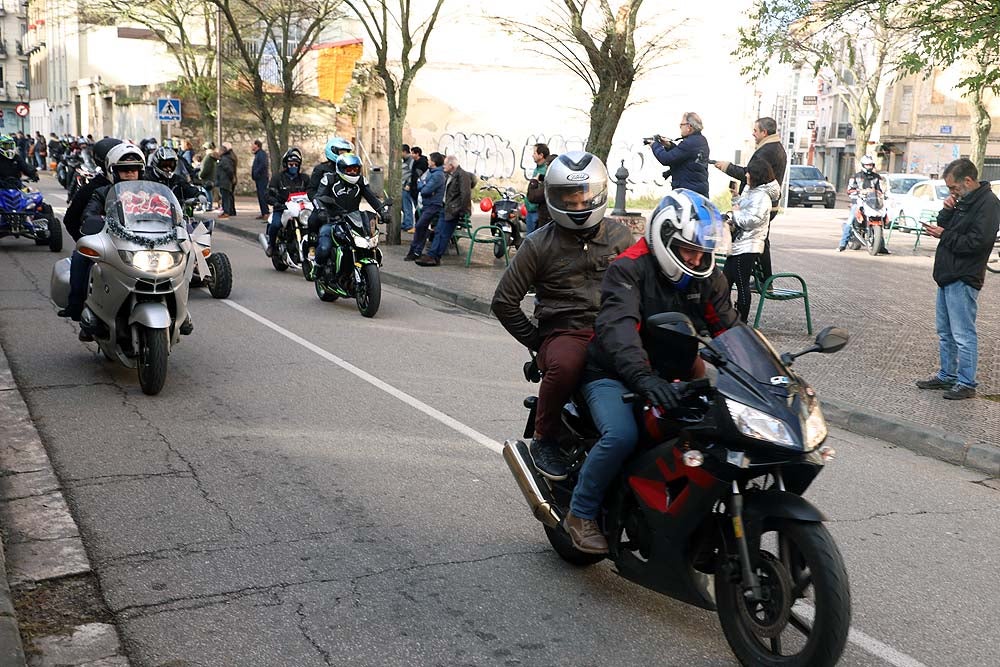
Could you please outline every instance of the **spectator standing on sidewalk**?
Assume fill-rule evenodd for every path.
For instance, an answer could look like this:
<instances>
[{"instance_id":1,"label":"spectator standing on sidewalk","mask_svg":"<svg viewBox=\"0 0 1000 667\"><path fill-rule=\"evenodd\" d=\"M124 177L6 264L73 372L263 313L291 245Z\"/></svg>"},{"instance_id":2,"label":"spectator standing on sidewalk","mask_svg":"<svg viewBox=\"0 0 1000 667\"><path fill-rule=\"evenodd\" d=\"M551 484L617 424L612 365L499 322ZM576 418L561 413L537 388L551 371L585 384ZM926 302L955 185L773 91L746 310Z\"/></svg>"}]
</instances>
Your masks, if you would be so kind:
<instances>
[{"instance_id":1,"label":"spectator standing on sidewalk","mask_svg":"<svg viewBox=\"0 0 1000 667\"><path fill-rule=\"evenodd\" d=\"M63 151L63 147L54 133L51 133L48 141L48 152L49 158L53 161L58 162L61 158Z\"/></svg>"},{"instance_id":2,"label":"spectator standing on sidewalk","mask_svg":"<svg viewBox=\"0 0 1000 667\"><path fill-rule=\"evenodd\" d=\"M232 143L226 142L222 144L216 168L216 184L220 192L221 207L222 213L218 218L223 219L236 215L234 193L237 181L236 177L237 161L232 149Z\"/></svg>"},{"instance_id":3,"label":"spectator standing on sidewalk","mask_svg":"<svg viewBox=\"0 0 1000 667\"><path fill-rule=\"evenodd\" d=\"M768 231L771 202L774 197L780 195L780 185L775 181L768 165L760 160L749 165L747 172L747 190L733 201L729 223L732 231L732 249L723 269L730 289L735 284L737 288L736 308L742 321L747 323L751 302L750 280L754 266L760 257Z\"/></svg>"},{"instance_id":4,"label":"spectator standing on sidewalk","mask_svg":"<svg viewBox=\"0 0 1000 667\"><path fill-rule=\"evenodd\" d=\"M33 146L30 141L30 139L26 137L22 131L18 131L15 136L15 142L21 158L27 162L29 157L29 145Z\"/></svg>"},{"instance_id":5,"label":"spectator standing on sidewalk","mask_svg":"<svg viewBox=\"0 0 1000 667\"><path fill-rule=\"evenodd\" d=\"M545 199L544 184L545 173L550 165L558 156L550 153L545 158L544 163L544 167L539 174L537 165L535 171L536 175L529 181L526 194L526 200L536 206L536 217L534 227L528 227L528 223L526 219L527 234L534 231L552 221ZM545 150L549 150L545 144L539 144L536 146L545 146Z\"/></svg>"},{"instance_id":6,"label":"spectator standing on sidewalk","mask_svg":"<svg viewBox=\"0 0 1000 667\"><path fill-rule=\"evenodd\" d=\"M676 143L655 134L651 149L653 154L662 165L670 167L672 189L685 188L707 197L709 196L708 172L709 146L706 138L702 135L703 123L699 115L693 112L685 112L679 124L681 140Z\"/></svg>"},{"instance_id":7,"label":"spectator standing on sidewalk","mask_svg":"<svg viewBox=\"0 0 1000 667\"><path fill-rule=\"evenodd\" d=\"M269 213L267 202L267 190L269 179L269 169L268 156L265 150L263 149L261 140L257 139L252 144L251 149L253 156L253 160L251 168L251 177L255 184L256 191L260 210L260 215L255 219L260 220L267 220Z\"/></svg>"},{"instance_id":8,"label":"spectator standing on sidewalk","mask_svg":"<svg viewBox=\"0 0 1000 667\"><path fill-rule=\"evenodd\" d=\"M414 160L409 145L403 144L401 147L401 158L402 168L401 183L402 191L401 202L402 214L401 229L405 232L412 232L414 224L414 212L415 202L411 196L411 185Z\"/></svg>"},{"instance_id":9,"label":"spectator standing on sidewalk","mask_svg":"<svg viewBox=\"0 0 1000 667\"><path fill-rule=\"evenodd\" d=\"M548 146L543 143L536 143L533 149L532 158L536 166L529 181L525 205L527 213L525 221L526 233L530 234L540 226L540 208L544 207L544 190L542 183L547 168L550 161L550 152ZM546 209L546 216L549 216Z\"/></svg>"},{"instance_id":10,"label":"spectator standing on sidewalk","mask_svg":"<svg viewBox=\"0 0 1000 667\"><path fill-rule=\"evenodd\" d=\"M735 165L726 161L716 161L715 166L729 176L741 182L741 191L746 182L746 174L750 164L757 160L761 160L767 163L770 167L775 179L779 184L783 184L787 163L787 155L777 131L777 125L775 119L768 117L763 117L756 120L753 126L752 135L756 142L756 149L746 167ZM763 277L766 281L772 274L772 267L768 232L763 251L759 260ZM772 210L769 217L771 222L776 217L779 199L774 199L772 203Z\"/></svg>"},{"instance_id":11,"label":"spectator standing on sidewalk","mask_svg":"<svg viewBox=\"0 0 1000 667\"><path fill-rule=\"evenodd\" d=\"M422 201L421 214L414 227L414 237L404 261L413 261L422 256L430 223L438 221L443 209L443 199L445 187L445 175L443 171L444 157L440 152L432 152L430 156L430 168L420 179L417 184Z\"/></svg>"},{"instance_id":12,"label":"spectator standing on sidewalk","mask_svg":"<svg viewBox=\"0 0 1000 667\"><path fill-rule=\"evenodd\" d=\"M204 155L198 173L198 180L208 193L210 208L216 208L216 204L221 200L216 191L216 186L215 179L218 160L218 156L214 142L207 142L203 145Z\"/></svg>"},{"instance_id":13,"label":"spectator standing on sidewalk","mask_svg":"<svg viewBox=\"0 0 1000 667\"><path fill-rule=\"evenodd\" d=\"M938 285L936 305L936 328L939 339L940 370L928 379L915 382L920 389L946 389L943 398L953 400L972 398L976 395L976 374L978 362L978 340L976 328L977 300L984 283L986 267L1000 228L1000 200L993 194L989 181L978 181L978 169L968 158L961 158L950 163L944 170L944 181L950 193L937 217L937 225L925 225L926 233L939 240L935 255L933 278Z\"/></svg>"},{"instance_id":14,"label":"spectator standing on sidewalk","mask_svg":"<svg viewBox=\"0 0 1000 667\"><path fill-rule=\"evenodd\" d=\"M422 154L422 148L415 146L411 148L411 154L414 161L412 167L410 186L410 193L414 206L415 216L420 202L420 193L418 184L419 180L429 169L429 165L428 158ZM416 228L409 230L414 232Z\"/></svg>"},{"instance_id":15,"label":"spectator standing on sidewalk","mask_svg":"<svg viewBox=\"0 0 1000 667\"><path fill-rule=\"evenodd\" d=\"M446 175L443 215L443 220L437 224L433 243L427 253L415 260L417 266L438 266L458 223L464 217L471 216L471 197L474 175L462 169L456 156L450 155L445 158L443 170Z\"/></svg>"},{"instance_id":16,"label":"spectator standing on sidewalk","mask_svg":"<svg viewBox=\"0 0 1000 667\"><path fill-rule=\"evenodd\" d=\"M47 142L39 130L35 136L35 149L34 154L38 170L47 170L46 157L47 159Z\"/></svg>"}]
</instances>

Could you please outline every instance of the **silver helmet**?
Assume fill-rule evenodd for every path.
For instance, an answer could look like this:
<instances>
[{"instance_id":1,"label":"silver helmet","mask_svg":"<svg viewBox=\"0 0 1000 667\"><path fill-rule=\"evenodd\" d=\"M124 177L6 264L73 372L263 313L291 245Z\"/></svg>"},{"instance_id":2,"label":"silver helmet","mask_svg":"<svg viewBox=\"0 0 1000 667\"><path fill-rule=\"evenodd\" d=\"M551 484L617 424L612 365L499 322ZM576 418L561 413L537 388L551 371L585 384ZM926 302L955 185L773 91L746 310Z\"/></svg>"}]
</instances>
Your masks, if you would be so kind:
<instances>
[{"instance_id":1,"label":"silver helmet","mask_svg":"<svg viewBox=\"0 0 1000 667\"><path fill-rule=\"evenodd\" d=\"M608 172L602 161L591 153L579 151L573 151L559 155L548 167L544 179L544 188L545 200L552 219L561 227L576 231L593 228L601 222L606 211L608 196Z\"/></svg>"}]
</instances>

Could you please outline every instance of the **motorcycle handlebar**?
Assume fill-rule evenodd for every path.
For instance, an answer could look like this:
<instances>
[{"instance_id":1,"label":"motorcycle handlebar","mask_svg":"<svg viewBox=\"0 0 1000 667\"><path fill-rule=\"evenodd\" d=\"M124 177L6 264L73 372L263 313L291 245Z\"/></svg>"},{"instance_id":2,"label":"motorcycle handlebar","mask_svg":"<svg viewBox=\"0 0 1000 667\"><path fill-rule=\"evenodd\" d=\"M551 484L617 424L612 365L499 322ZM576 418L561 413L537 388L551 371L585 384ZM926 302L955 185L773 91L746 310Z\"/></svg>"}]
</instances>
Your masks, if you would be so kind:
<instances>
[{"instance_id":1,"label":"motorcycle handlebar","mask_svg":"<svg viewBox=\"0 0 1000 667\"><path fill-rule=\"evenodd\" d=\"M700 378L691 381L674 383L677 395L682 399L705 392L711 388L711 381L707 378ZM644 399L640 394L633 392L628 392L622 395L622 399L623 403L632 403Z\"/></svg>"}]
</instances>

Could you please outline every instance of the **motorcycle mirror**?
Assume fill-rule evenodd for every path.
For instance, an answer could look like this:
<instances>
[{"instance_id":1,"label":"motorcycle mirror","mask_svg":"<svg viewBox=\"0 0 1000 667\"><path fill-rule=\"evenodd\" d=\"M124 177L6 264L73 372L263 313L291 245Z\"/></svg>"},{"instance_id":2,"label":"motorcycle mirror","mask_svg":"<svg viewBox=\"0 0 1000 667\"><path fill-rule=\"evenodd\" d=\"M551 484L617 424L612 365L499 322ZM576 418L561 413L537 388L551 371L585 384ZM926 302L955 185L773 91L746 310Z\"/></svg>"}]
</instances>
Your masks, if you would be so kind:
<instances>
[{"instance_id":1,"label":"motorcycle mirror","mask_svg":"<svg viewBox=\"0 0 1000 667\"><path fill-rule=\"evenodd\" d=\"M488 181L488 177L485 175L480 175L479 179L484 182Z\"/></svg>"},{"instance_id":2,"label":"motorcycle mirror","mask_svg":"<svg viewBox=\"0 0 1000 667\"><path fill-rule=\"evenodd\" d=\"M832 353L837 352L844 348L849 341L849 334L847 330L839 327L832 326L824 328L817 336L816 344L820 352L825 353Z\"/></svg>"},{"instance_id":3,"label":"motorcycle mirror","mask_svg":"<svg viewBox=\"0 0 1000 667\"><path fill-rule=\"evenodd\" d=\"M646 319L646 325L651 328L659 329L660 331L672 333L688 337L698 338L698 334L691 321L687 316L681 313L673 312L664 312L655 314Z\"/></svg>"}]
</instances>

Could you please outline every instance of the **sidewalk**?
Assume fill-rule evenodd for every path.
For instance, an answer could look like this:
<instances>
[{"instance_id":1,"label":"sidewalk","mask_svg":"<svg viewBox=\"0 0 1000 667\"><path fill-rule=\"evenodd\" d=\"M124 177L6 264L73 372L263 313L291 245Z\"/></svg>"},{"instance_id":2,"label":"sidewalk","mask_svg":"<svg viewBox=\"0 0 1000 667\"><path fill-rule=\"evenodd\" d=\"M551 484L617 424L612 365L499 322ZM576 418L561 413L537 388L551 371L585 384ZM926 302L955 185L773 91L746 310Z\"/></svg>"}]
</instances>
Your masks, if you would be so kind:
<instances>
[{"instance_id":1,"label":"sidewalk","mask_svg":"<svg viewBox=\"0 0 1000 667\"><path fill-rule=\"evenodd\" d=\"M771 237L776 271L798 272L808 283L814 331L833 324L847 328L853 339L839 355L809 355L798 360L795 367L818 390L828 421L849 430L886 441L946 461L1000 477L1000 314L1000 277L989 275L980 300L978 324L980 350L978 399L954 402L943 400L940 393L917 390L913 382L937 369L937 339L934 329L935 285L931 278L935 240L922 238L919 250L912 252L913 236L897 233L891 241L892 256L872 257L862 252L836 252L844 212L794 208L776 220ZM420 267L402 260L408 246L384 246L383 282L487 315L493 291L505 267L503 259L495 259L488 244L477 245L470 268L464 267L466 244L462 244L462 256L446 255L440 267ZM801 300L766 303L760 329L780 351L797 350L810 345ZM265 226L252 218L259 213L255 199L237 199L238 216L219 222L218 228L254 240ZM479 216L487 217L475 210L474 223Z\"/></svg>"}]
</instances>

